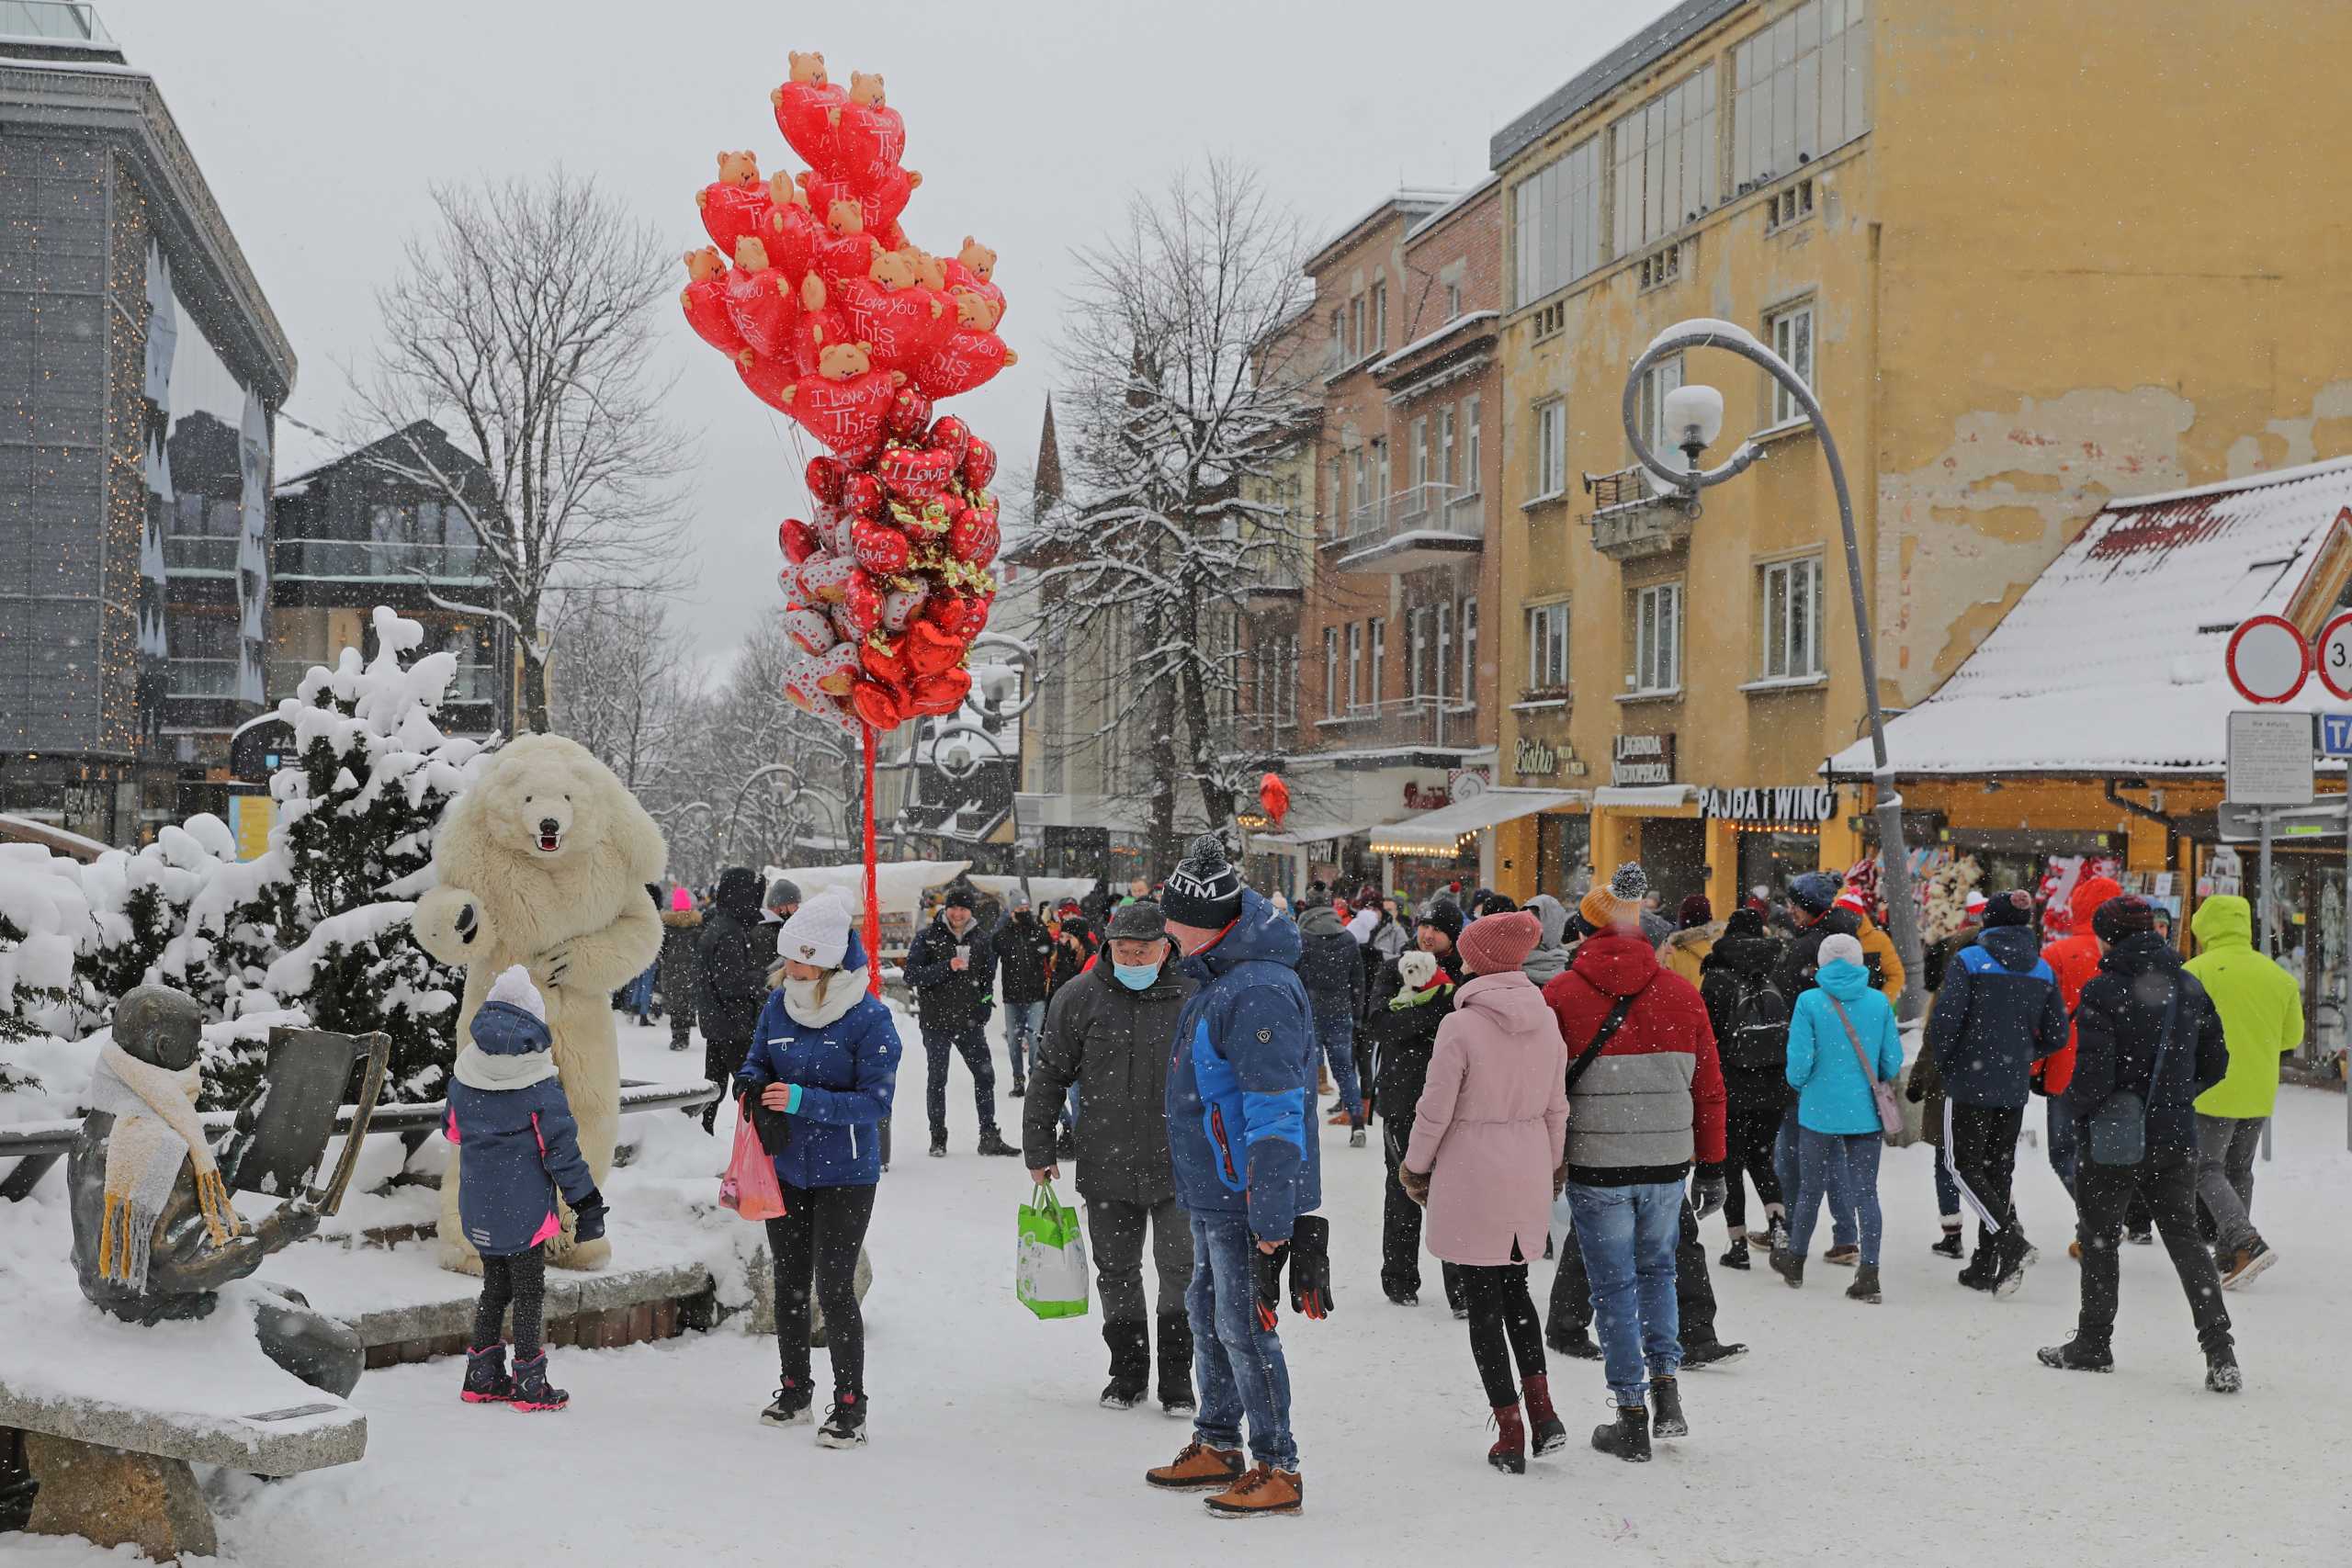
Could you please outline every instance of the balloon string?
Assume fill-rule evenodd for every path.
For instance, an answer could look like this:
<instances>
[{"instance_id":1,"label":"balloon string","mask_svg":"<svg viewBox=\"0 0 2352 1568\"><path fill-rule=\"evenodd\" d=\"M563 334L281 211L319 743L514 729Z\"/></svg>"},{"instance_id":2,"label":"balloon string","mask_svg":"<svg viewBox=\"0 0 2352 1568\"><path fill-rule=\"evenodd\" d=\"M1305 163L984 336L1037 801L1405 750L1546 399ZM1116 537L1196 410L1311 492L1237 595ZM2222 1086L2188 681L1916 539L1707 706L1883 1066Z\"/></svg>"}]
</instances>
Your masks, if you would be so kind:
<instances>
[{"instance_id":1,"label":"balloon string","mask_svg":"<svg viewBox=\"0 0 2352 1568\"><path fill-rule=\"evenodd\" d=\"M876 735L872 726L861 726L864 807L862 855L865 908L864 927L869 964L869 988L873 995L881 995L882 982L879 941L880 927L877 891L877 864L875 787Z\"/></svg>"}]
</instances>

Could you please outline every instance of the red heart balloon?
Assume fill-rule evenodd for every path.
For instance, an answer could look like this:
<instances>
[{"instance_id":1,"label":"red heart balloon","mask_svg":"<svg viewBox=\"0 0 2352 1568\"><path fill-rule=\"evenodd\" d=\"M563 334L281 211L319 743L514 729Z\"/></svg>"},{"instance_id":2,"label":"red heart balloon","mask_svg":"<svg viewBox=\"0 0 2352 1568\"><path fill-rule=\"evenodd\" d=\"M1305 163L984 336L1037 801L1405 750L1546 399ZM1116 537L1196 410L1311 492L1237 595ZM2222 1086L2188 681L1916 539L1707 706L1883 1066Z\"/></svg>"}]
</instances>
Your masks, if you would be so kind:
<instances>
[{"instance_id":1,"label":"red heart balloon","mask_svg":"<svg viewBox=\"0 0 2352 1568\"><path fill-rule=\"evenodd\" d=\"M808 209L795 202L772 203L761 231L770 264L786 275L796 288L810 270L819 236L825 231Z\"/></svg>"},{"instance_id":2,"label":"red heart balloon","mask_svg":"<svg viewBox=\"0 0 2352 1568\"><path fill-rule=\"evenodd\" d=\"M835 452L855 462L862 462L881 440L882 420L899 385L893 372L876 369L839 381L823 376L802 376L794 382L783 402L785 410Z\"/></svg>"},{"instance_id":3,"label":"red heart balloon","mask_svg":"<svg viewBox=\"0 0 2352 1568\"><path fill-rule=\"evenodd\" d=\"M955 668L935 674L922 676L912 682L910 693L912 713L922 716L944 716L955 713L962 706L971 689L972 682L968 670Z\"/></svg>"},{"instance_id":4,"label":"red heart balloon","mask_svg":"<svg viewBox=\"0 0 2352 1568\"><path fill-rule=\"evenodd\" d=\"M815 237L810 261L811 270L831 287L850 278L867 278L874 256L884 249L875 236L857 229L843 232L821 231Z\"/></svg>"},{"instance_id":5,"label":"red heart balloon","mask_svg":"<svg viewBox=\"0 0 2352 1568\"><path fill-rule=\"evenodd\" d=\"M893 165L882 172L880 177L861 186L815 169L802 182L812 209L828 212L836 200L851 200L859 203L865 230L875 232L892 226L904 210L915 187L921 184L921 175Z\"/></svg>"},{"instance_id":6,"label":"red heart balloon","mask_svg":"<svg viewBox=\"0 0 2352 1568\"><path fill-rule=\"evenodd\" d=\"M860 564L867 572L878 576L893 576L904 570L910 556L910 547L905 533L893 525L859 517L851 524L850 532L852 547Z\"/></svg>"},{"instance_id":7,"label":"red heart balloon","mask_svg":"<svg viewBox=\"0 0 2352 1568\"><path fill-rule=\"evenodd\" d=\"M1005 297L1001 288L973 269L960 257L947 259L944 264L947 288L952 292L967 291L980 300L984 309L985 321L967 324L982 324L992 330L1001 320L1006 308ZM970 245L967 241L967 254L982 248ZM989 265L993 267L992 255Z\"/></svg>"},{"instance_id":8,"label":"red heart balloon","mask_svg":"<svg viewBox=\"0 0 2352 1568\"><path fill-rule=\"evenodd\" d=\"M850 469L840 459L830 455L820 455L810 460L806 471L806 482L810 491L819 501L829 503L840 502L842 491L842 484Z\"/></svg>"},{"instance_id":9,"label":"red heart balloon","mask_svg":"<svg viewBox=\"0 0 2352 1568\"><path fill-rule=\"evenodd\" d=\"M680 296L682 307L691 327L705 342L731 356L747 346L726 309L728 276L717 251L707 250L688 256L689 268L696 267L696 256L707 258L704 271L690 279Z\"/></svg>"},{"instance_id":10,"label":"red heart balloon","mask_svg":"<svg viewBox=\"0 0 2352 1568\"><path fill-rule=\"evenodd\" d=\"M993 332L959 329L951 332L939 346L907 367L913 384L936 400L971 390L989 380L1001 369L1017 362L1017 357Z\"/></svg>"},{"instance_id":11,"label":"red heart balloon","mask_svg":"<svg viewBox=\"0 0 2352 1568\"><path fill-rule=\"evenodd\" d=\"M967 489L975 492L984 491L997 471L997 457L993 446L982 438L973 437L963 459L962 477Z\"/></svg>"},{"instance_id":12,"label":"red heart balloon","mask_svg":"<svg viewBox=\"0 0 2352 1568\"><path fill-rule=\"evenodd\" d=\"M973 439L972 433L967 423L956 415L945 415L935 421L930 428L924 443L932 448L947 453L956 465L961 465Z\"/></svg>"},{"instance_id":13,"label":"red heart balloon","mask_svg":"<svg viewBox=\"0 0 2352 1568\"><path fill-rule=\"evenodd\" d=\"M723 254L732 255L741 238L763 236L772 203L768 190L754 178L749 185L718 181L697 193L696 201L707 232Z\"/></svg>"},{"instance_id":14,"label":"red heart balloon","mask_svg":"<svg viewBox=\"0 0 2352 1568\"><path fill-rule=\"evenodd\" d=\"M888 491L903 500L918 504L938 497L953 475L954 462L944 453L912 447L895 447L883 452L876 461L876 472Z\"/></svg>"},{"instance_id":15,"label":"red heart balloon","mask_svg":"<svg viewBox=\"0 0 2352 1568\"><path fill-rule=\"evenodd\" d=\"M785 628L790 639L805 652L819 653L835 645L839 639L828 617L813 609L796 607L787 611L784 618Z\"/></svg>"},{"instance_id":16,"label":"red heart balloon","mask_svg":"<svg viewBox=\"0 0 2352 1568\"><path fill-rule=\"evenodd\" d=\"M955 667L964 656L965 643L960 639L952 637L927 619L919 619L910 626L904 637L904 658L910 674L917 676L936 674Z\"/></svg>"},{"instance_id":17,"label":"red heart balloon","mask_svg":"<svg viewBox=\"0 0 2352 1568\"><path fill-rule=\"evenodd\" d=\"M899 161L905 149L905 129L901 116L878 98L869 103L851 102L832 118L830 157L810 161L863 191L870 191L881 185Z\"/></svg>"},{"instance_id":18,"label":"red heart balloon","mask_svg":"<svg viewBox=\"0 0 2352 1568\"><path fill-rule=\"evenodd\" d=\"M808 523L798 519L787 518L779 525L779 546L786 559L797 566L818 552L819 543L815 531Z\"/></svg>"},{"instance_id":19,"label":"red heart balloon","mask_svg":"<svg viewBox=\"0 0 2352 1568\"><path fill-rule=\"evenodd\" d=\"M919 391L910 387L901 389L892 406L886 428L891 435L910 441L918 440L931 418L932 402Z\"/></svg>"},{"instance_id":20,"label":"red heart balloon","mask_svg":"<svg viewBox=\"0 0 2352 1568\"><path fill-rule=\"evenodd\" d=\"M993 589L983 595L965 595L961 602L962 615L958 625L949 630L949 635L967 644L985 628L995 594Z\"/></svg>"},{"instance_id":21,"label":"red heart balloon","mask_svg":"<svg viewBox=\"0 0 2352 1568\"><path fill-rule=\"evenodd\" d=\"M892 730L908 716L904 698L896 687L881 684L870 680L859 680L853 690L851 699L854 710L862 722L877 732Z\"/></svg>"},{"instance_id":22,"label":"red heart balloon","mask_svg":"<svg viewBox=\"0 0 2352 1568\"><path fill-rule=\"evenodd\" d=\"M854 572L846 588L842 607L842 615L851 630L851 640L862 643L880 624L882 591L870 573L860 570Z\"/></svg>"},{"instance_id":23,"label":"red heart balloon","mask_svg":"<svg viewBox=\"0 0 2352 1568\"><path fill-rule=\"evenodd\" d=\"M856 516L879 517L885 500L883 487L876 475L862 469L852 469L845 474L840 505L844 513Z\"/></svg>"},{"instance_id":24,"label":"red heart balloon","mask_svg":"<svg viewBox=\"0 0 2352 1568\"><path fill-rule=\"evenodd\" d=\"M729 275L725 296L727 314L743 341L763 357L787 357L790 345L788 332L797 310L791 289L779 270L772 266L753 273L733 272Z\"/></svg>"},{"instance_id":25,"label":"red heart balloon","mask_svg":"<svg viewBox=\"0 0 2352 1568\"><path fill-rule=\"evenodd\" d=\"M903 638L889 637L879 640L870 636L860 647L861 665L873 679L889 685L903 685L909 674L903 657Z\"/></svg>"},{"instance_id":26,"label":"red heart balloon","mask_svg":"<svg viewBox=\"0 0 2352 1568\"><path fill-rule=\"evenodd\" d=\"M937 586L930 592L922 610L922 619L937 630L949 633L960 628L964 615L959 595L952 587Z\"/></svg>"},{"instance_id":27,"label":"red heart balloon","mask_svg":"<svg viewBox=\"0 0 2352 1568\"><path fill-rule=\"evenodd\" d=\"M834 160L834 133L831 112L849 107L846 90L820 79L786 82L772 93L771 99L779 130L803 160L814 165L831 167Z\"/></svg>"},{"instance_id":28,"label":"red heart balloon","mask_svg":"<svg viewBox=\"0 0 2352 1568\"><path fill-rule=\"evenodd\" d=\"M950 552L956 559L975 568L985 568L995 556L1001 545L1001 534L995 506L991 505L966 507L957 516L947 536L947 545Z\"/></svg>"},{"instance_id":29,"label":"red heart balloon","mask_svg":"<svg viewBox=\"0 0 2352 1568\"><path fill-rule=\"evenodd\" d=\"M865 276L844 276L830 288L828 299L842 310L851 338L870 344L877 363L896 367L909 366L934 355L955 325L940 296L916 284L892 289Z\"/></svg>"},{"instance_id":30,"label":"red heart balloon","mask_svg":"<svg viewBox=\"0 0 2352 1568\"><path fill-rule=\"evenodd\" d=\"M781 412L789 412L798 375L797 368L787 361L763 357L748 347L735 357L739 375L747 388L763 401Z\"/></svg>"}]
</instances>

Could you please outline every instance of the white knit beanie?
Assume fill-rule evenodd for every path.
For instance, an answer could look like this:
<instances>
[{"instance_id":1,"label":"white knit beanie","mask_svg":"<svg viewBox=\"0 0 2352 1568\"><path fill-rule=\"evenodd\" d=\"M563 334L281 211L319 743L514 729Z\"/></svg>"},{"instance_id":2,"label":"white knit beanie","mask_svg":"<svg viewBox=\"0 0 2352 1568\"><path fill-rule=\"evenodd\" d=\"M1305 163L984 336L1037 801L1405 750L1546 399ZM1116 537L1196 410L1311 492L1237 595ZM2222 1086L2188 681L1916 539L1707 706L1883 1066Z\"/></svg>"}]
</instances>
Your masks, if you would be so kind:
<instances>
[{"instance_id":1,"label":"white knit beanie","mask_svg":"<svg viewBox=\"0 0 2352 1568\"><path fill-rule=\"evenodd\" d=\"M496 976L485 1000L509 1005L526 1012L542 1023L546 1023L546 1011L543 999L525 966L518 964L510 967Z\"/></svg>"},{"instance_id":2,"label":"white knit beanie","mask_svg":"<svg viewBox=\"0 0 2352 1568\"><path fill-rule=\"evenodd\" d=\"M853 910L845 897L837 889L824 891L802 903L799 908L779 926L775 947L779 959L804 963L832 970L841 967L846 953L853 922Z\"/></svg>"},{"instance_id":3,"label":"white knit beanie","mask_svg":"<svg viewBox=\"0 0 2352 1568\"><path fill-rule=\"evenodd\" d=\"M1817 954L1817 966L1842 961L1860 967L1865 965L1865 955L1859 940L1851 934L1837 933L1829 936L1821 942Z\"/></svg>"}]
</instances>

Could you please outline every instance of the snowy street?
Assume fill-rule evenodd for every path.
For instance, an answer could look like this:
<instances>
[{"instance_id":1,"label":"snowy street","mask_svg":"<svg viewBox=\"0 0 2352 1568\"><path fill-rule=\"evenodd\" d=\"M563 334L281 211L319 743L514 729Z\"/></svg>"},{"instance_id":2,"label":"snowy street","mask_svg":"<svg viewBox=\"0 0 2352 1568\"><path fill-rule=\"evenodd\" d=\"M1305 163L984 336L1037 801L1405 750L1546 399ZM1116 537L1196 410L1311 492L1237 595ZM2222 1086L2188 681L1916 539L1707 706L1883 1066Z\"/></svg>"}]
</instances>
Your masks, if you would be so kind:
<instances>
[{"instance_id":1,"label":"snowy street","mask_svg":"<svg viewBox=\"0 0 2352 1568\"><path fill-rule=\"evenodd\" d=\"M1606 1412L1597 1364L1551 1361L1573 1445L1515 1480L1486 1468L1487 1425L1463 1330L1439 1303L1432 1261L1418 1311L1382 1302L1376 1280L1377 1150L1323 1141L1339 1311L1325 1324L1284 1320L1307 1500L1305 1517L1232 1542L1190 1497L1149 1494L1138 1478L1188 1437L1152 1406L1125 1415L1095 1407L1106 1366L1098 1317L1039 1323L1012 1299L1011 1220L1028 1186L1015 1160L977 1158L969 1083L957 1066L949 1094L952 1157L922 1157L920 1050L899 1083L898 1155L875 1213L868 1320L871 1447L840 1454L755 1419L775 1382L775 1346L729 1324L713 1335L617 1351L555 1350L555 1373L574 1394L568 1413L533 1417L459 1404L456 1361L368 1372L354 1396L371 1422L365 1461L269 1484L219 1479L223 1551L247 1568L307 1568L341 1561L510 1565L517 1556L641 1564L1194 1562L1234 1550L1359 1564L1546 1559L1663 1565L1790 1562L1858 1551L1879 1563L2115 1563L2144 1541L2152 1562L2342 1562L2341 1456L2352 1439L2352 1401L2329 1344L2352 1288L2352 1258L2338 1242L2347 1163L2341 1098L2291 1088L2280 1095L2276 1163L2259 1168L2257 1211L2284 1260L2231 1303L2249 1388L2236 1400L2204 1393L2195 1342L2162 1247L2126 1247L2115 1376L2061 1375L2032 1360L2072 1326L2075 1280L2063 1250L2063 1197L2037 1146L2019 1149L2020 1209L2045 1250L2018 1298L1999 1303L1952 1285L1953 1267L1927 1253L1936 1229L1926 1146L1888 1154L1881 1187L1888 1219L1883 1306L1847 1302L1845 1270L1816 1265L1799 1292L1768 1274L1714 1270L1723 1335L1753 1347L1741 1363L1686 1379L1693 1434L1637 1468L1590 1452L1583 1437ZM10 1568L117 1561L83 1543L6 1537L0 1548ZM623 1030L629 1077L674 1075L665 1031ZM617 1228L627 1222L627 1175L612 1183ZM1724 1247L1717 1218L1704 1224L1711 1260ZM505 1494L526 1506L451 1506Z\"/></svg>"}]
</instances>

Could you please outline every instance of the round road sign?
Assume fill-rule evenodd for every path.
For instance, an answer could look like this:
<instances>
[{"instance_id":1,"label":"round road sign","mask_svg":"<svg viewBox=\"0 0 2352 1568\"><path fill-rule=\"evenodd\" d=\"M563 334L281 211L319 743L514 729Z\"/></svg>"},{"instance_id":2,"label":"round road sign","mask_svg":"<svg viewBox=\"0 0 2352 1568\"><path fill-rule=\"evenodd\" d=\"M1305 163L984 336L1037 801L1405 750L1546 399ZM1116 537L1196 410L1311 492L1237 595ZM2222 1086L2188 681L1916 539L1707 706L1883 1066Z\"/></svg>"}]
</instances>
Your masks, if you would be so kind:
<instances>
[{"instance_id":1,"label":"round road sign","mask_svg":"<svg viewBox=\"0 0 2352 1568\"><path fill-rule=\"evenodd\" d=\"M2290 701L2299 693L2309 675L2312 662L2312 649L2292 623L2277 615L2259 615L2245 620L2231 637L2225 655L2228 674L2235 688L2247 701L2258 704L2277 704Z\"/></svg>"},{"instance_id":2,"label":"round road sign","mask_svg":"<svg viewBox=\"0 0 2352 1568\"><path fill-rule=\"evenodd\" d=\"M2314 649L2316 673L2328 691L2340 700L2352 701L2352 611L2335 616L2324 626Z\"/></svg>"}]
</instances>

